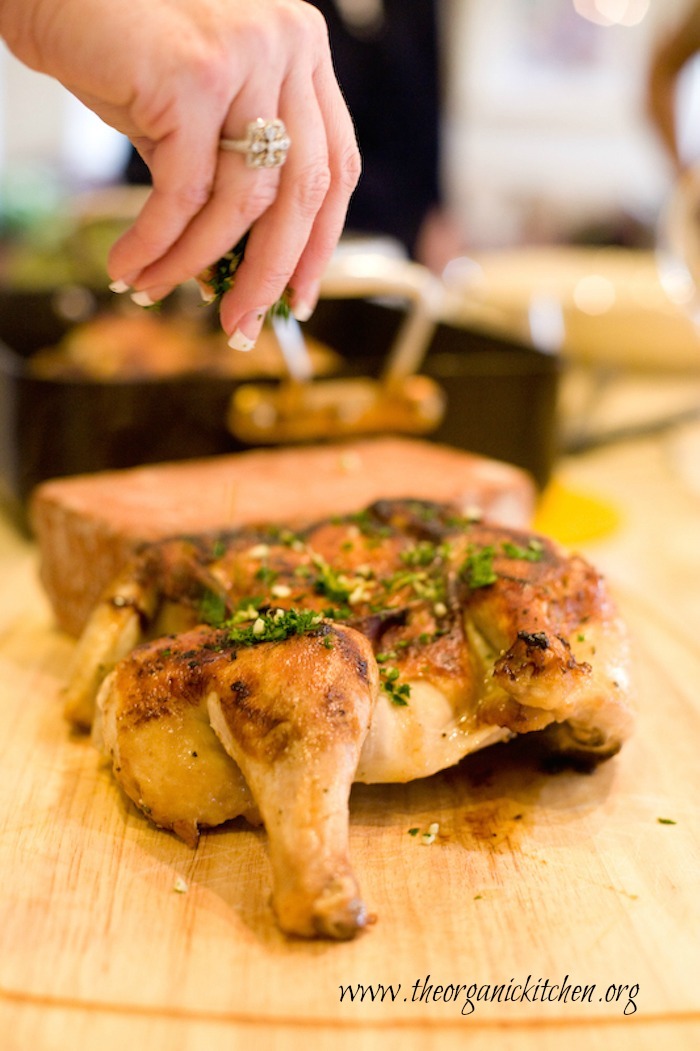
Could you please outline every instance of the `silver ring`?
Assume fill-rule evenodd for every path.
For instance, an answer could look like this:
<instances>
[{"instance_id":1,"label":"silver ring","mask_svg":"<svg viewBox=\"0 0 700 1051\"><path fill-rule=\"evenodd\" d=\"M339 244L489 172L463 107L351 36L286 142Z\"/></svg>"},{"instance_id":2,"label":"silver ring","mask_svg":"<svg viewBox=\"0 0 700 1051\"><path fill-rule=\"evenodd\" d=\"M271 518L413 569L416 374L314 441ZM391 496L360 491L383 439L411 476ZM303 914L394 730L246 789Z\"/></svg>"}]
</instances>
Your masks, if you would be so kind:
<instances>
[{"instance_id":1,"label":"silver ring","mask_svg":"<svg viewBox=\"0 0 700 1051\"><path fill-rule=\"evenodd\" d=\"M279 119L265 121L261 118L248 123L246 139L220 138L219 148L226 151L238 152L245 155L247 166L257 168L269 168L280 167L285 163L291 143L283 121Z\"/></svg>"}]
</instances>

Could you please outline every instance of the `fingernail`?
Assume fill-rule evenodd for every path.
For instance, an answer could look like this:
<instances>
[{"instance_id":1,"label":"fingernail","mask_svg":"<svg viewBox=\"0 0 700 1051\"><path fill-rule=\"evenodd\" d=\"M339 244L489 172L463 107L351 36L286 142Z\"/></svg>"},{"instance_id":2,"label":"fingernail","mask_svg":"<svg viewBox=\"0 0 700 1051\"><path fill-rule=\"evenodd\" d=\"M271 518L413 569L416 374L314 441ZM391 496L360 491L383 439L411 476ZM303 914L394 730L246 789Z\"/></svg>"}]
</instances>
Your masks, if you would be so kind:
<instances>
[{"instance_id":1,"label":"fingernail","mask_svg":"<svg viewBox=\"0 0 700 1051\"><path fill-rule=\"evenodd\" d=\"M153 306L155 301L153 300L147 291L138 291L131 294L131 298L133 302L140 306L145 307Z\"/></svg>"},{"instance_id":2,"label":"fingernail","mask_svg":"<svg viewBox=\"0 0 700 1051\"><path fill-rule=\"evenodd\" d=\"M240 320L239 325L229 339L228 344L233 350L246 351L253 349L263 324L268 307L260 307L248 313Z\"/></svg>"},{"instance_id":3,"label":"fingernail","mask_svg":"<svg viewBox=\"0 0 700 1051\"><path fill-rule=\"evenodd\" d=\"M305 295L297 300L295 299L292 309L293 316L300 322L308 321L312 315L316 307L320 291L320 281L314 281L308 287Z\"/></svg>"},{"instance_id":4,"label":"fingernail","mask_svg":"<svg viewBox=\"0 0 700 1051\"><path fill-rule=\"evenodd\" d=\"M300 322L305 322L309 320L313 313L315 307L304 302L300 302L294 306L292 313L296 320Z\"/></svg>"},{"instance_id":5,"label":"fingernail","mask_svg":"<svg viewBox=\"0 0 700 1051\"><path fill-rule=\"evenodd\" d=\"M130 285L126 281L119 279L109 284L109 289L115 293L122 294L130 290Z\"/></svg>"},{"instance_id":6,"label":"fingernail","mask_svg":"<svg viewBox=\"0 0 700 1051\"><path fill-rule=\"evenodd\" d=\"M236 329L228 341L228 346L237 351L249 351L253 349L256 341L245 336L241 331Z\"/></svg>"},{"instance_id":7,"label":"fingernail","mask_svg":"<svg viewBox=\"0 0 700 1051\"><path fill-rule=\"evenodd\" d=\"M212 303L217 297L217 295L208 281L203 279L202 275L198 275L194 280L202 300L206 304Z\"/></svg>"}]
</instances>

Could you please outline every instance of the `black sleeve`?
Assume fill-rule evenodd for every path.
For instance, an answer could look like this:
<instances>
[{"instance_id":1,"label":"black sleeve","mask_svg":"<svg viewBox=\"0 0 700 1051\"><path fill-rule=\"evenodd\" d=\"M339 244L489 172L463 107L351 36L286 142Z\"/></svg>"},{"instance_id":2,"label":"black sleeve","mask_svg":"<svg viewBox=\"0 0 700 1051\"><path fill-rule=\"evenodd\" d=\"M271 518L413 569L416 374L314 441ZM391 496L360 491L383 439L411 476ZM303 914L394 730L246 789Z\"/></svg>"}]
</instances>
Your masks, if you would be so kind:
<instances>
[{"instance_id":1,"label":"black sleeve","mask_svg":"<svg viewBox=\"0 0 700 1051\"><path fill-rule=\"evenodd\" d=\"M425 213L440 201L439 168L440 142L440 87L436 0L383 0L384 16L381 23L364 31L347 25L333 0L312 0L327 19L336 73L354 121L363 161L363 174L350 205L347 228L357 231L388 234L398 238L411 253Z\"/></svg>"},{"instance_id":2,"label":"black sleeve","mask_svg":"<svg viewBox=\"0 0 700 1051\"><path fill-rule=\"evenodd\" d=\"M363 173L350 205L347 227L350 231L395 236L412 255L417 233L428 210L439 202L440 98L436 0L384 0L382 22L365 30L347 25L333 0L311 0L327 19L336 74L354 121L363 161ZM133 149L124 175L128 183L150 182L148 168Z\"/></svg>"}]
</instances>

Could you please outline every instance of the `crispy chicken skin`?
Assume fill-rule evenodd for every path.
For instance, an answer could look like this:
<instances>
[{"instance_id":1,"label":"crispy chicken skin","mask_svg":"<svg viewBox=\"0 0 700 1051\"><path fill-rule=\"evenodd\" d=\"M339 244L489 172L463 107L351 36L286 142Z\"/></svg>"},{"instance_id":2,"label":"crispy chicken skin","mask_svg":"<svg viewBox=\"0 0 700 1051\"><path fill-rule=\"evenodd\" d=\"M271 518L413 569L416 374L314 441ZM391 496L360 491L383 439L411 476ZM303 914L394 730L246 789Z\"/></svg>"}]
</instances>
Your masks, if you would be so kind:
<instances>
[{"instance_id":1,"label":"crispy chicken skin","mask_svg":"<svg viewBox=\"0 0 700 1051\"><path fill-rule=\"evenodd\" d=\"M262 820L268 833L274 880L273 902L282 929L303 936L351 937L367 919L348 861L348 796L351 783L406 781L452 766L471 751L534 730L553 752L590 765L614 754L630 732L632 722L626 631L599 574L581 558L565 554L545 538L466 518L448 506L406 500L379 502L363 512L320 523L303 531L261 529L163 542L147 547L116 581L95 612L76 650L76 670L67 688L66 713L75 726L90 727L100 680L95 734L124 790L155 822L194 842L198 829L239 815ZM155 637L134 650L137 639Z\"/></svg>"},{"instance_id":2,"label":"crispy chicken skin","mask_svg":"<svg viewBox=\"0 0 700 1051\"><path fill-rule=\"evenodd\" d=\"M354 629L321 622L306 634L252 646L233 647L226 631L202 627L170 639L144 644L119 663L101 688L101 741L127 794L158 825L172 829L189 842L196 842L199 825L215 825L240 815L256 821L257 807L268 834L274 881L273 905L282 930L302 936L352 937L368 920L351 868L348 853L348 797L379 689L377 669L368 640Z\"/></svg>"}]
</instances>

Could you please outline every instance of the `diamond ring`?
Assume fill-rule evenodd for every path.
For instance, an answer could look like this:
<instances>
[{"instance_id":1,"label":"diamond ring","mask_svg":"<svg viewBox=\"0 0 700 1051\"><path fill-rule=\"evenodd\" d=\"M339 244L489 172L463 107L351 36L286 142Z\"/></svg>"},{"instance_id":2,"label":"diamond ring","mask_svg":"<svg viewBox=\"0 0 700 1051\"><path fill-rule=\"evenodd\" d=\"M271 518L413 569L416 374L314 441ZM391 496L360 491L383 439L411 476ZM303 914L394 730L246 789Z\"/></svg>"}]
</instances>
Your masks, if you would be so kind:
<instances>
[{"instance_id":1,"label":"diamond ring","mask_svg":"<svg viewBox=\"0 0 700 1051\"><path fill-rule=\"evenodd\" d=\"M220 138L219 148L223 150L244 153L247 166L257 168L272 168L282 166L285 162L291 143L283 121L279 119L266 121L260 118L248 124L246 138L242 139Z\"/></svg>"}]
</instances>

